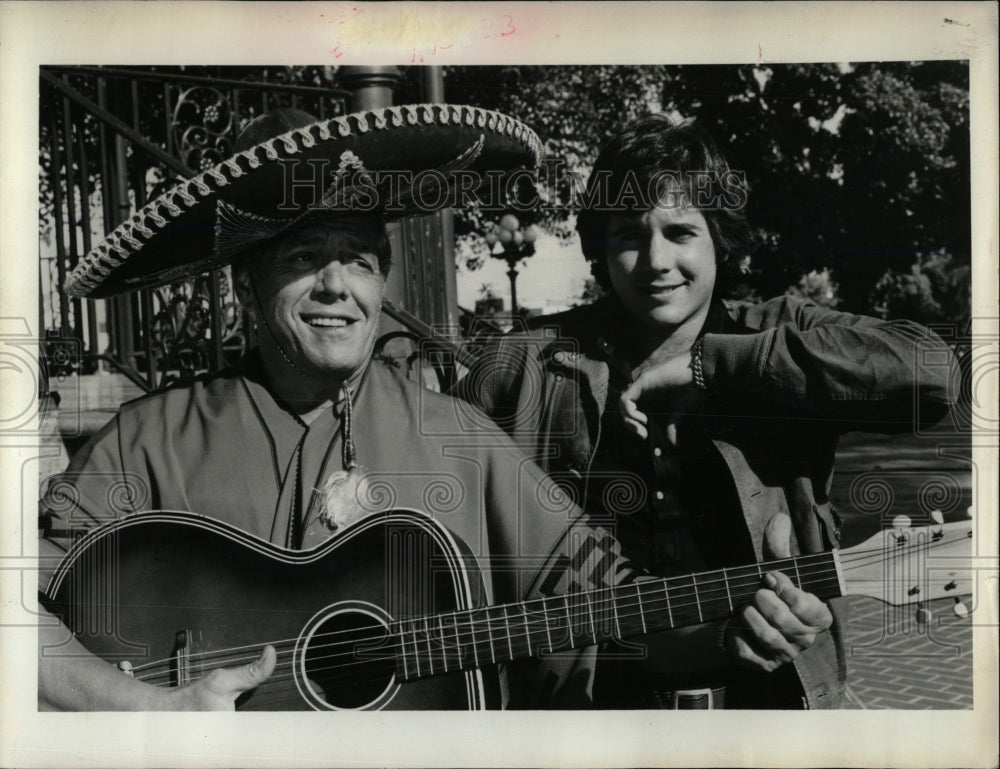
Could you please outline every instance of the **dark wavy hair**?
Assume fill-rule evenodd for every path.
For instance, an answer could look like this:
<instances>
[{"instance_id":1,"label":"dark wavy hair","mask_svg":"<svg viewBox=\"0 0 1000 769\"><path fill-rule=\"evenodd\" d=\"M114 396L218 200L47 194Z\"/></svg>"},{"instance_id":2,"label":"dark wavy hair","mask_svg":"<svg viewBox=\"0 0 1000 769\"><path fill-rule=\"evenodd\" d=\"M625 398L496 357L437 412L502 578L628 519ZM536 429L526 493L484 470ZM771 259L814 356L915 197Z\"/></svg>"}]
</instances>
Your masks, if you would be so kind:
<instances>
[{"instance_id":1,"label":"dark wavy hair","mask_svg":"<svg viewBox=\"0 0 1000 769\"><path fill-rule=\"evenodd\" d=\"M752 232L744 213L748 190L743 175L732 170L709 134L690 122L677 123L664 114L651 114L631 120L600 152L588 181L577 223L583 252L598 283L607 290L611 289L607 265L608 221L611 214L650 208L657 203L655 191L664 191L663 180L669 181L673 192L679 183L680 191L704 215L715 249L718 268L715 292L721 296L731 292L743 274L747 257L752 249ZM630 191L637 189L654 193L637 201ZM714 201L710 206L698 205L698 201ZM632 205L622 204L628 198Z\"/></svg>"}]
</instances>

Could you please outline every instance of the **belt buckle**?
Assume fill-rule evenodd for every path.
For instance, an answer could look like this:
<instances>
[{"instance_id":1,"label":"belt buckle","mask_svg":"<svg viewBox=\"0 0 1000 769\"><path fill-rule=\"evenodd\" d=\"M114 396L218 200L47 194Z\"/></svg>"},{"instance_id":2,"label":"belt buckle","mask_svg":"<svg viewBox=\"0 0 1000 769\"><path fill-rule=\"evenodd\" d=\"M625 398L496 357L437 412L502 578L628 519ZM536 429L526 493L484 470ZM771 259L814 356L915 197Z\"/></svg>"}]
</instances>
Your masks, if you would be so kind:
<instances>
[{"instance_id":1,"label":"belt buckle","mask_svg":"<svg viewBox=\"0 0 1000 769\"><path fill-rule=\"evenodd\" d=\"M707 696L707 707L705 709L715 709L713 688L700 688L697 689L673 690L671 699L672 701L671 706L673 710L686 709L701 709L703 708L681 708L679 705L681 697L687 697L694 698L702 696Z\"/></svg>"}]
</instances>

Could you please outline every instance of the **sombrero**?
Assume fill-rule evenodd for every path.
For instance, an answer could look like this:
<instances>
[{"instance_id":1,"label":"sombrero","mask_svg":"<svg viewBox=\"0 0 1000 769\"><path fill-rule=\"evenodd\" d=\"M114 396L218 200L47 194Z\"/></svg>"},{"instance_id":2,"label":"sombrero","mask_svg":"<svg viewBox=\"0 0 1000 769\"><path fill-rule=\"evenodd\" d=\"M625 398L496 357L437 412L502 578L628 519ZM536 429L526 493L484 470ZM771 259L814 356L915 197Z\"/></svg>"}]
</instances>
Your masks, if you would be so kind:
<instances>
[{"instance_id":1,"label":"sombrero","mask_svg":"<svg viewBox=\"0 0 1000 769\"><path fill-rule=\"evenodd\" d=\"M163 192L109 234L80 260L65 282L65 292L72 297L100 298L172 282L225 265L250 245L275 236L316 213L367 210L393 220L456 204L452 193L457 187L470 194L483 181L517 169L534 169L541 160L541 144L535 133L521 122L500 113L474 107L445 104L421 104L376 109L320 121L300 110L282 109L257 117L239 135L234 156Z\"/></svg>"}]
</instances>

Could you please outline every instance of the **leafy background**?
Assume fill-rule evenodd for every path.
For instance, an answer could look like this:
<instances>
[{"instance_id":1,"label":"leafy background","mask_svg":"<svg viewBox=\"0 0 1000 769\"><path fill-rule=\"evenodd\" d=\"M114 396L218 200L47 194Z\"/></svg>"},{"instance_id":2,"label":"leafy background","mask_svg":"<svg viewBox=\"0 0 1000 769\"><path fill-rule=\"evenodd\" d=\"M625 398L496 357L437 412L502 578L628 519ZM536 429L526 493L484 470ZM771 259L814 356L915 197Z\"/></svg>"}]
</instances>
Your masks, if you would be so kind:
<instances>
[{"instance_id":1,"label":"leafy background","mask_svg":"<svg viewBox=\"0 0 1000 769\"><path fill-rule=\"evenodd\" d=\"M845 310L931 322L967 323L969 315L970 269L968 66L962 61L721 66L527 66L446 68L446 98L508 112L532 126L543 140L546 156L565 159L566 170L586 176L599 149L627 120L651 110L694 119L712 132L734 167L745 172L751 191L747 212L759 240L745 292L764 298L790 291ZM570 240L574 218L572 211L545 209L535 219L547 230ZM483 229L482 218L468 211L459 218L459 235L469 236ZM460 252L472 266L485 255L473 237Z\"/></svg>"}]
</instances>

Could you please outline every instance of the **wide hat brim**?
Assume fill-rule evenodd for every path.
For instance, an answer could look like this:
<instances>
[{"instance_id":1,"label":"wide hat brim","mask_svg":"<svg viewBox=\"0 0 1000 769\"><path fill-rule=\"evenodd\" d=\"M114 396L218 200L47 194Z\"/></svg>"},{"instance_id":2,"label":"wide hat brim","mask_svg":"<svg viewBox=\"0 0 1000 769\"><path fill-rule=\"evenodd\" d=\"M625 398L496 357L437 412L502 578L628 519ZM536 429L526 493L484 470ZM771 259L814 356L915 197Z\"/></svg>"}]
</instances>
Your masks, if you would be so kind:
<instances>
[{"instance_id":1,"label":"wide hat brim","mask_svg":"<svg viewBox=\"0 0 1000 769\"><path fill-rule=\"evenodd\" d=\"M178 183L136 212L84 256L67 278L64 290L71 297L99 298L162 285L215 269L232 260L234 251L219 248L217 232L228 223L232 232L270 229L279 233L284 222L303 218L306 208L288 207L286 183L291 165L296 183L291 189L298 196L315 200L314 187L302 182L318 172L330 177L391 172L401 179L433 169L450 179L458 169L469 173L468 178L496 179L496 174L539 166L542 146L536 134L521 122L500 113L474 107L445 104L426 104L382 108L315 122L280 133L241 152L190 179ZM392 201L387 212L379 204L369 210L391 219L426 213L428 209L405 194ZM228 214L220 226L220 209Z\"/></svg>"}]
</instances>

